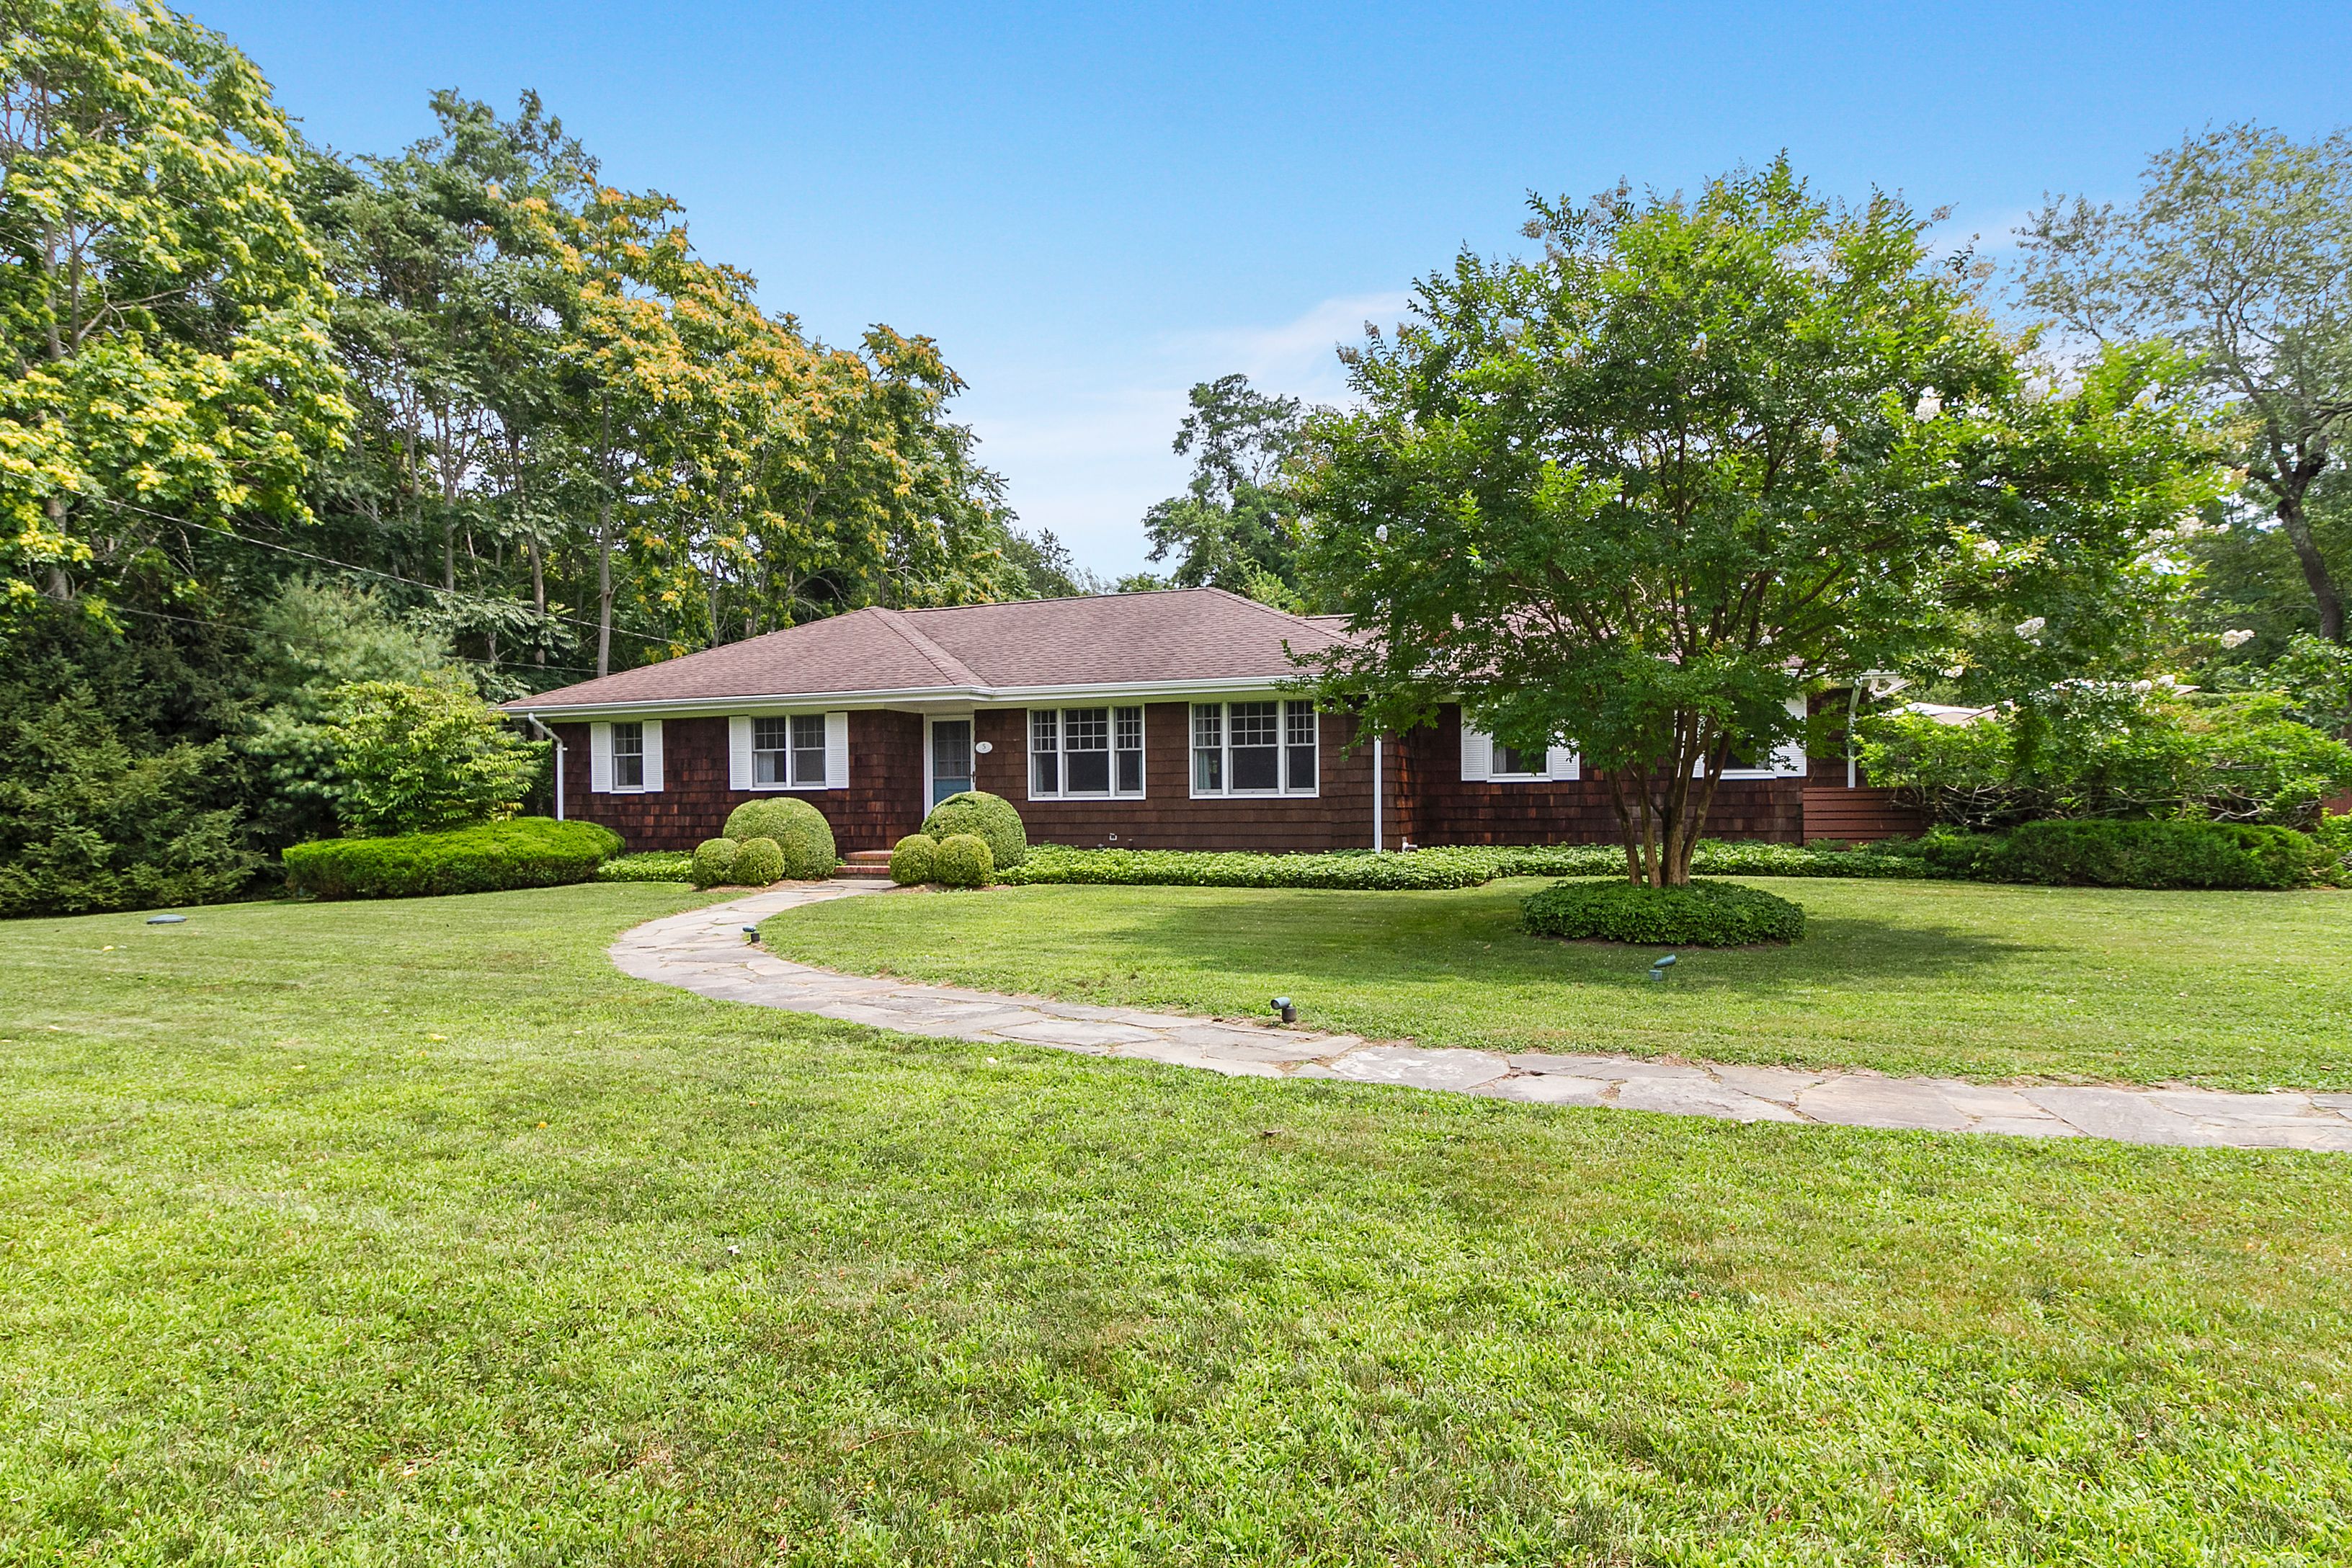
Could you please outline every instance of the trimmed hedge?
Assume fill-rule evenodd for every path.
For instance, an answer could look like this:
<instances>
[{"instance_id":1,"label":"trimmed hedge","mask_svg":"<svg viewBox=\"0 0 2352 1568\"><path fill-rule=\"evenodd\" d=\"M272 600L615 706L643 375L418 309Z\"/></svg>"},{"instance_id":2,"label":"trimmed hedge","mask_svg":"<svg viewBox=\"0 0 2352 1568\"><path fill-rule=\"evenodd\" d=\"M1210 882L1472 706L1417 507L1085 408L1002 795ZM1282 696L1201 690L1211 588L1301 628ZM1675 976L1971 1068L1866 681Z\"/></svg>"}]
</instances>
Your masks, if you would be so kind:
<instances>
[{"instance_id":1,"label":"trimmed hedge","mask_svg":"<svg viewBox=\"0 0 2352 1568\"><path fill-rule=\"evenodd\" d=\"M901 886L919 885L931 881L934 877L938 842L927 835L918 833L904 837L893 847L889 865L889 873L893 883Z\"/></svg>"},{"instance_id":2,"label":"trimmed hedge","mask_svg":"<svg viewBox=\"0 0 2352 1568\"><path fill-rule=\"evenodd\" d=\"M784 878L786 866L784 851L777 840L764 837L753 837L740 841L730 872L730 880L737 886L765 887Z\"/></svg>"},{"instance_id":3,"label":"trimmed hedge","mask_svg":"<svg viewBox=\"0 0 2352 1568\"><path fill-rule=\"evenodd\" d=\"M2281 826L2180 820L2077 819L2032 821L1999 835L1937 835L1922 841L1923 858L1936 874L1958 879L2019 883L2168 889L2283 889L2308 887L2332 868L2326 848L2309 836Z\"/></svg>"},{"instance_id":4,"label":"trimmed hedge","mask_svg":"<svg viewBox=\"0 0 2352 1568\"><path fill-rule=\"evenodd\" d=\"M706 839L698 845L691 857L691 878L697 887L706 889L725 885L730 881L740 849L740 842L730 837L720 837Z\"/></svg>"},{"instance_id":5,"label":"trimmed hedge","mask_svg":"<svg viewBox=\"0 0 2352 1568\"><path fill-rule=\"evenodd\" d=\"M807 801L790 796L776 796L748 801L733 809L724 826L723 836L739 843L761 837L775 842L782 858L782 869L766 881L785 879L810 880L829 878L841 861L828 819Z\"/></svg>"},{"instance_id":6,"label":"trimmed hedge","mask_svg":"<svg viewBox=\"0 0 2352 1568\"><path fill-rule=\"evenodd\" d=\"M1024 828L1017 810L1004 798L986 792L968 791L950 795L933 809L921 825L920 833L938 840L966 834L976 836L987 842L995 870L1003 872L1023 865L1029 848Z\"/></svg>"},{"instance_id":7,"label":"trimmed hedge","mask_svg":"<svg viewBox=\"0 0 2352 1568\"><path fill-rule=\"evenodd\" d=\"M1684 887L1655 888L1616 879L1560 881L1522 900L1522 922L1531 933L1567 939L1683 946L1727 946L1801 941L1805 917L1801 906L1770 893L1732 883L1695 879Z\"/></svg>"},{"instance_id":8,"label":"trimmed hedge","mask_svg":"<svg viewBox=\"0 0 2352 1568\"><path fill-rule=\"evenodd\" d=\"M320 840L289 847L284 857L289 889L323 899L418 897L552 886L592 880L603 861L622 848L621 836L595 824L539 817L521 817L460 829L383 837Z\"/></svg>"},{"instance_id":9,"label":"trimmed hedge","mask_svg":"<svg viewBox=\"0 0 2352 1568\"><path fill-rule=\"evenodd\" d=\"M595 880L604 882L692 882L694 878L692 855L682 851L648 851L617 856L604 862L598 868Z\"/></svg>"},{"instance_id":10,"label":"trimmed hedge","mask_svg":"<svg viewBox=\"0 0 2352 1568\"><path fill-rule=\"evenodd\" d=\"M952 888L983 888L990 884L993 870L992 853L987 841L976 834L953 834L939 841L933 858L932 879L940 883Z\"/></svg>"}]
</instances>

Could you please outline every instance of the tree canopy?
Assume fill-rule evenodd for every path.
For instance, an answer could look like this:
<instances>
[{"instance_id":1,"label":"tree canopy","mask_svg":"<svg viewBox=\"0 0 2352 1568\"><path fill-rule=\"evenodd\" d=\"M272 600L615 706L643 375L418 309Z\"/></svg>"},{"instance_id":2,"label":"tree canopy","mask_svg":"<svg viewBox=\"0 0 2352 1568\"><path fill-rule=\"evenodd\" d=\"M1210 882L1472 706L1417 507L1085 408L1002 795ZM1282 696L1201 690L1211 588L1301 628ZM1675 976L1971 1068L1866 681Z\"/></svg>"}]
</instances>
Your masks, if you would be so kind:
<instances>
[{"instance_id":1,"label":"tree canopy","mask_svg":"<svg viewBox=\"0 0 2352 1568\"><path fill-rule=\"evenodd\" d=\"M1306 579L1364 635L1317 666L1328 694L1360 704L1374 729L1408 729L1458 695L1467 717L1512 747L1571 746L1609 782L1636 879L1679 883L1722 773L1802 731L1805 694L1825 679L1905 662L2037 668L2052 677L2092 665L2128 617L2115 611L2147 587L2149 549L2213 484L2205 446L2181 405L2185 367L2159 347L2116 348L2064 380L1984 309L1969 258L1931 256L1924 220L1887 195L1849 211L1812 195L1784 162L1711 181L1691 200L1612 192L1584 206L1536 199L1528 230L1541 256L1494 262L1468 252L1419 285L1409 324L1349 353L1357 409L1319 413L1307 426Z\"/></svg>"}]
</instances>

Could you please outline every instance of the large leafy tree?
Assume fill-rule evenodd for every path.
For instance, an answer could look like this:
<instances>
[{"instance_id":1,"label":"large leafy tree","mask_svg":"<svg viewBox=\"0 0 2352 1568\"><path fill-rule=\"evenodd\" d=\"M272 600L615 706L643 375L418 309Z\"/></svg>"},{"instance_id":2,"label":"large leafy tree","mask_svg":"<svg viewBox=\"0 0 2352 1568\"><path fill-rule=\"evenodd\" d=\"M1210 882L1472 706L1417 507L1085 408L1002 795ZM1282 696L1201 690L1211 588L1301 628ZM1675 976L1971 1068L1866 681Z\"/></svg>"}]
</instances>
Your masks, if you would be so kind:
<instances>
[{"instance_id":1,"label":"large leafy tree","mask_svg":"<svg viewBox=\"0 0 2352 1568\"><path fill-rule=\"evenodd\" d=\"M0 382L0 552L9 605L23 612L38 595L100 606L124 595L209 609L205 531L233 531L252 515L299 520L312 458L337 439L351 413L326 331L329 294L320 258L297 214L299 183L287 124L250 61L213 33L146 0L12 0L0 14L0 327L10 371Z\"/></svg>"},{"instance_id":2,"label":"large leafy tree","mask_svg":"<svg viewBox=\"0 0 2352 1568\"><path fill-rule=\"evenodd\" d=\"M1538 200L1528 229L1542 256L1495 263L1468 253L1419 287L1411 323L1349 353L1359 408L1318 416L1304 464L1308 581L1347 614L1358 637L1318 664L1327 691L1360 704L1377 730L1409 729L1458 698L1469 718L1515 747L1574 746L1610 785L1635 879L1681 883L1725 768L1802 732L1802 699L1825 679L1906 660L1946 660L1995 614L2017 615L2032 636L2002 635L2045 668L2085 661L2114 632L2148 546L2211 482L2198 439L2166 381L2180 369L2159 351L2111 352L2059 385L2038 377L2030 342L2004 335L1979 304L1969 264L1931 259L1920 218L1891 197L1845 211L1813 196L1783 163L1711 182L1691 201L1607 195L1583 208Z\"/></svg>"},{"instance_id":3,"label":"large leafy tree","mask_svg":"<svg viewBox=\"0 0 2352 1568\"><path fill-rule=\"evenodd\" d=\"M2023 298L2076 331L2104 342L2167 336L2189 352L2200 384L2233 415L2249 486L2284 538L2323 637L2346 641L2345 560L2315 525L2314 505L2342 462L2339 444L2352 425L2352 135L2342 132L2305 143L2249 123L2195 134L2148 162L2138 198L2124 207L2076 199L2051 203L2024 231Z\"/></svg>"},{"instance_id":4,"label":"large leafy tree","mask_svg":"<svg viewBox=\"0 0 2352 1568\"><path fill-rule=\"evenodd\" d=\"M1189 394L1190 407L1172 443L1175 453L1192 458L1194 469L1184 494L1154 503L1144 518L1152 562L1176 558L1168 580L1180 586L1217 586L1286 608L1302 608L1296 500L1280 480L1284 467L1297 448L1306 415L1299 399L1257 392L1241 374L1195 384Z\"/></svg>"}]
</instances>

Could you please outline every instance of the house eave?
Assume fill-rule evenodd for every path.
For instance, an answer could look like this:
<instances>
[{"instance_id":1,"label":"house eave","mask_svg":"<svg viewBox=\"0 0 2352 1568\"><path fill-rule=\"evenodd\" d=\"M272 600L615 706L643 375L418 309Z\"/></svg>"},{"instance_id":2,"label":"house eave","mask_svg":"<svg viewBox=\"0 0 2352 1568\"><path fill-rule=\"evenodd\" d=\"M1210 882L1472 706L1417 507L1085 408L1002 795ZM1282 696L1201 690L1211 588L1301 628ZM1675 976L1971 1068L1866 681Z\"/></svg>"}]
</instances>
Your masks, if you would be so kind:
<instances>
[{"instance_id":1,"label":"house eave","mask_svg":"<svg viewBox=\"0 0 2352 1568\"><path fill-rule=\"evenodd\" d=\"M1286 675L1207 678L1179 680L995 687L937 687L843 692L788 692L571 703L523 697L499 705L505 712L548 721L565 721L752 714L786 711L928 709L1093 700L1106 702L1180 699L1299 689L1300 677Z\"/></svg>"}]
</instances>

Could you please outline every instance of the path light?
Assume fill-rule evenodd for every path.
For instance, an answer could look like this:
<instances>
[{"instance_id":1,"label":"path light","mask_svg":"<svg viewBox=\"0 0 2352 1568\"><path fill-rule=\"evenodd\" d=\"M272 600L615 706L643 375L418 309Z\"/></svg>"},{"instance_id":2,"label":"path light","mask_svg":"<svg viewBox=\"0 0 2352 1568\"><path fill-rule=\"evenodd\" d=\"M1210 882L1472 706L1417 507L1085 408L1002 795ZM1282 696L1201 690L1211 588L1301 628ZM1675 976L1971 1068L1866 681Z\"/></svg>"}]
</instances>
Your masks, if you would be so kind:
<instances>
[{"instance_id":1,"label":"path light","mask_svg":"<svg viewBox=\"0 0 2352 1568\"><path fill-rule=\"evenodd\" d=\"M1667 971L1678 962L1676 954L1669 953L1654 961L1648 973L1648 979L1653 982L1664 983L1668 977Z\"/></svg>"},{"instance_id":2,"label":"path light","mask_svg":"<svg viewBox=\"0 0 2352 1568\"><path fill-rule=\"evenodd\" d=\"M746 941L751 942L756 941L758 936L758 926L746 924L740 928Z\"/></svg>"},{"instance_id":3,"label":"path light","mask_svg":"<svg viewBox=\"0 0 2352 1568\"><path fill-rule=\"evenodd\" d=\"M1285 996L1277 996L1271 999L1270 1005L1284 1025L1295 1025L1297 1020L1297 1009L1291 998Z\"/></svg>"}]
</instances>

